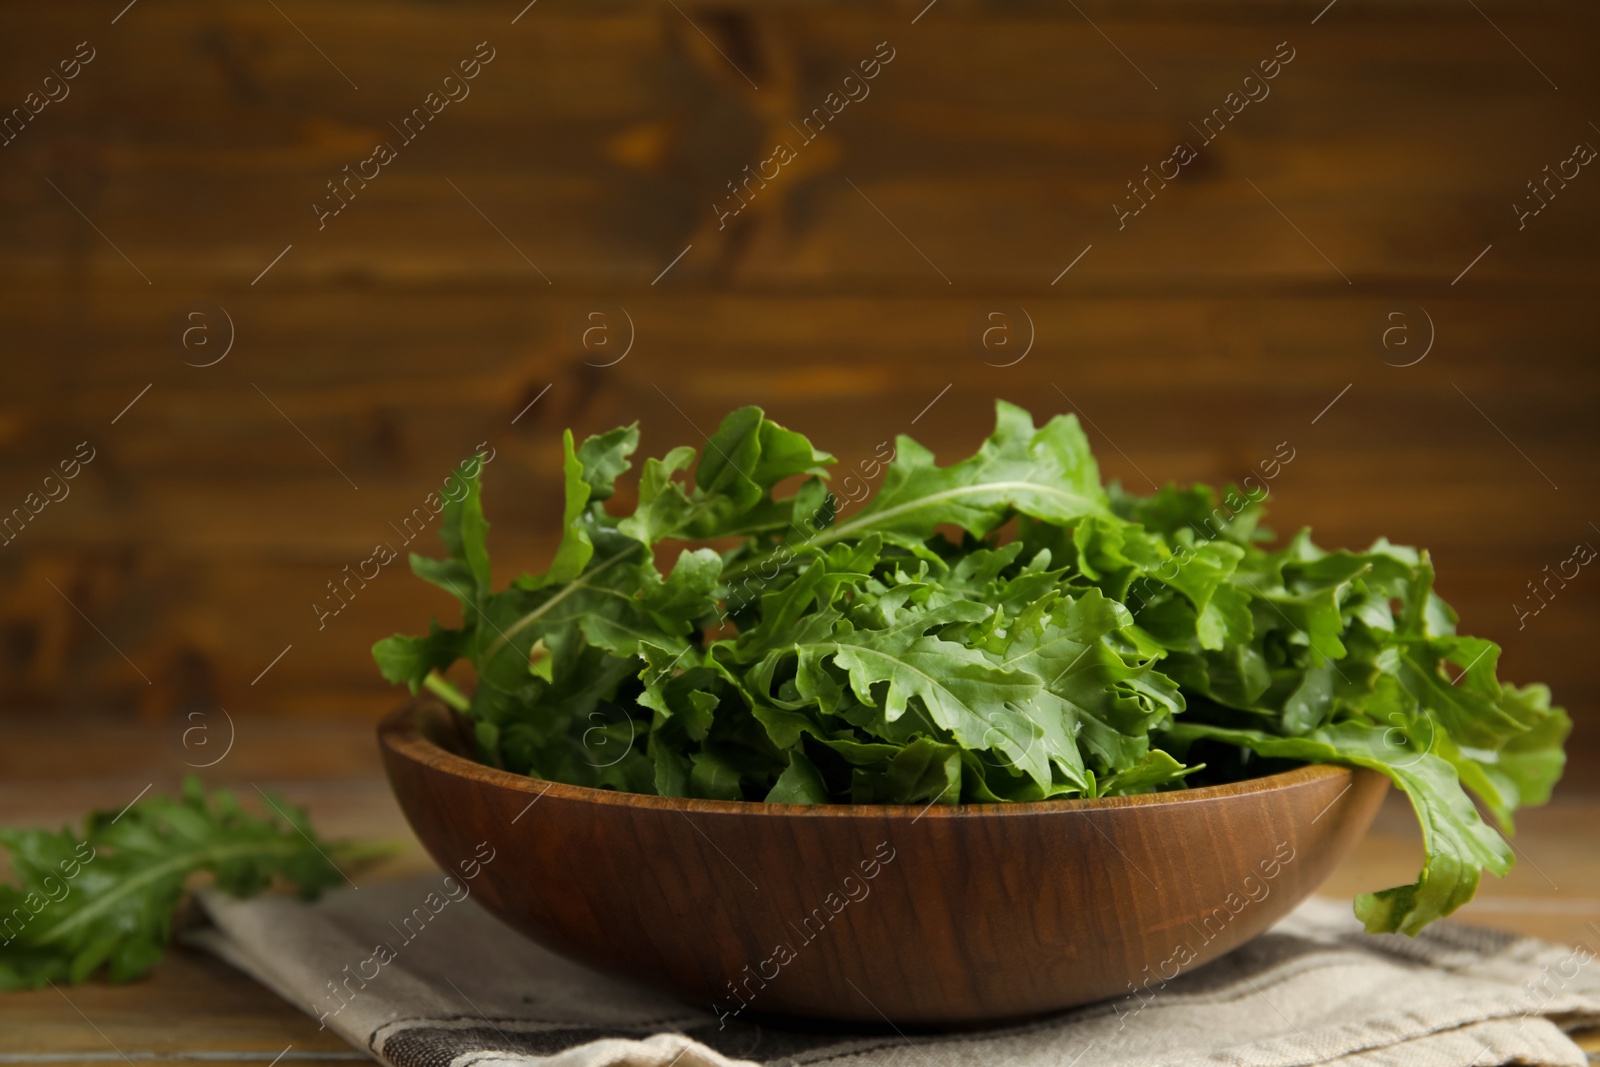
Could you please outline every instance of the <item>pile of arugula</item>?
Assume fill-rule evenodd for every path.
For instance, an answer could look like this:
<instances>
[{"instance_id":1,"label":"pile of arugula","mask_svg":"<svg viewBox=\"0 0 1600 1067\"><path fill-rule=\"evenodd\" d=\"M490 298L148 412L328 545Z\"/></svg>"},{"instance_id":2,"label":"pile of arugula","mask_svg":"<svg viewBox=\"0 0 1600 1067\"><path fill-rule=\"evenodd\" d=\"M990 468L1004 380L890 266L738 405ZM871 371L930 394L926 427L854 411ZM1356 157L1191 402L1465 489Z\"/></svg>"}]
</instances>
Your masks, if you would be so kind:
<instances>
[{"instance_id":1,"label":"pile of arugula","mask_svg":"<svg viewBox=\"0 0 1600 1067\"><path fill-rule=\"evenodd\" d=\"M1471 898L1483 869L1503 875L1514 858L1504 838L1481 819L1467 789L1508 832L1515 807L1544 802L1561 771L1569 720L1543 686L1505 687L1496 679L1497 645L1455 633L1456 614L1435 594L1428 554L1380 541L1366 552L1323 552L1303 531L1275 552L1262 547L1258 504L1231 492L1222 508L1204 486L1139 497L1105 486L1077 420L1069 414L1037 429L1027 411L1000 402L996 429L975 455L947 467L905 435L874 499L846 517L824 478L832 458L750 406L729 414L702 453L685 446L644 462L631 515L606 510L639 440L636 425L566 444L563 533L550 569L493 591L476 465L468 466L440 521L447 559L411 558L414 572L460 599L462 626L379 641L373 653L386 679L433 691L473 721L483 762L551 780L659 795L793 803L950 804L1132 794L1249 777L1301 763L1336 763L1377 769L1408 793L1423 827L1427 859L1417 883L1359 897L1355 908L1370 930L1413 933ZM470 700L442 674L463 658L477 674ZM669 542L687 542L664 574L655 553Z\"/></svg>"},{"instance_id":2,"label":"pile of arugula","mask_svg":"<svg viewBox=\"0 0 1600 1067\"><path fill-rule=\"evenodd\" d=\"M113 982L138 977L160 960L171 937L173 918L193 874L209 871L216 886L235 895L254 895L278 878L294 884L308 900L343 878L328 853L359 859L383 852L364 846L337 847L318 842L301 810L267 797L277 815L263 819L245 812L231 793L220 789L208 800L197 778L186 779L180 799L149 795L120 812L100 811L88 816L82 835L69 830L0 829L0 845L9 851L15 884L0 883L0 990L42 987L51 982L79 983L103 969Z\"/></svg>"}]
</instances>

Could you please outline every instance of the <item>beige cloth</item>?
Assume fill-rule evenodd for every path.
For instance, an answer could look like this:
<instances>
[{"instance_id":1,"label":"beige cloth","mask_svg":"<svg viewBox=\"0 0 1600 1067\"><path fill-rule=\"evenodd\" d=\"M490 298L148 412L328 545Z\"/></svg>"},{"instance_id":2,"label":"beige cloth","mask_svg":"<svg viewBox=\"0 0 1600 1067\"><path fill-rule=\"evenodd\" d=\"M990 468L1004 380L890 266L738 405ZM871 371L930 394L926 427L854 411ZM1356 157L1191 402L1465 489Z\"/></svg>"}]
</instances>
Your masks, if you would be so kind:
<instances>
[{"instance_id":1,"label":"beige cloth","mask_svg":"<svg viewBox=\"0 0 1600 1067\"><path fill-rule=\"evenodd\" d=\"M208 892L203 903L215 925L189 937L244 970L380 1061L399 1067L729 1067L733 1065L850 1063L852 1067L1306 1067L1488 1067L1512 1062L1587 1067L1587 1058L1562 1029L1600 1023L1600 969L1592 945L1569 948L1449 922L1436 923L1416 939L1363 934L1344 903L1312 899L1268 933L1220 960L1179 977L1142 1002L1132 997L1078 1009L1025 1025L944 1035L806 1033L737 1021L720 1030L716 1018L657 992L594 973L515 935L469 900L445 900L440 875L333 893L313 906L274 896L243 901ZM432 891L437 914L420 929L390 922L411 913ZM374 961L371 945L395 946L392 959ZM345 1000L330 991L358 972L368 977L346 984Z\"/></svg>"}]
</instances>

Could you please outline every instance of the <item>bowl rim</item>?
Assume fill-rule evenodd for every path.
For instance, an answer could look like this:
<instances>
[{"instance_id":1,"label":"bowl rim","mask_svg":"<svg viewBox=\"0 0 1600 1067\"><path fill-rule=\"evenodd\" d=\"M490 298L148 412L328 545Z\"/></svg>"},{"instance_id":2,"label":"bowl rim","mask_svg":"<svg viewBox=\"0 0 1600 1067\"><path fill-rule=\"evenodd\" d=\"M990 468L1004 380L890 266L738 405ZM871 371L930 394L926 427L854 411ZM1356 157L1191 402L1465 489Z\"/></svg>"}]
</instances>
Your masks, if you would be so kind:
<instances>
[{"instance_id":1,"label":"bowl rim","mask_svg":"<svg viewBox=\"0 0 1600 1067\"><path fill-rule=\"evenodd\" d=\"M419 694L388 713L377 725L378 740L382 751L454 778L520 792L542 800L548 793L559 799L613 806L720 815L764 815L810 818L910 818L913 823L924 816L943 819L988 815L1022 816L1047 813L1200 803L1282 790L1336 778L1349 780L1334 801L1350 790L1362 769L1330 764L1310 764L1258 778L1173 792L1097 798L1068 798L1033 801L944 805L834 804L794 804L667 797L582 786L528 776L485 765L444 748L423 732L419 719L424 714L441 714L454 722L464 721L455 711L432 697Z\"/></svg>"}]
</instances>

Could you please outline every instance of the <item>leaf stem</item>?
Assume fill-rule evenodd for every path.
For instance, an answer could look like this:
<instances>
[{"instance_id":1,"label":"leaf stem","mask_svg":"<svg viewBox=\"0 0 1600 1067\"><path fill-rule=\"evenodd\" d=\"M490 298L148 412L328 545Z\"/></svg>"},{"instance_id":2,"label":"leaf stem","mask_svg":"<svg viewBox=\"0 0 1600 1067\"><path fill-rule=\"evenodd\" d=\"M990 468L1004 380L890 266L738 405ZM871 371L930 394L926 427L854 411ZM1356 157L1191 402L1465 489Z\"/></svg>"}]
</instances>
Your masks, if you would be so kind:
<instances>
[{"instance_id":1,"label":"leaf stem","mask_svg":"<svg viewBox=\"0 0 1600 1067\"><path fill-rule=\"evenodd\" d=\"M1031 490L1085 506L1089 513L1104 511L1097 502L1080 494L1032 482L1017 480L1004 480L957 487L933 493L873 512L868 510L839 525L820 531L800 543L799 547L823 547L864 530L870 530L902 515L914 512L948 500L989 493L1003 493L1015 490ZM723 581L736 580L777 554L775 550L741 562L723 573Z\"/></svg>"},{"instance_id":2,"label":"leaf stem","mask_svg":"<svg viewBox=\"0 0 1600 1067\"><path fill-rule=\"evenodd\" d=\"M423 681L422 686L437 696L449 706L459 712L466 712L470 706L470 701L456 687L446 680L435 671L429 672Z\"/></svg>"},{"instance_id":3,"label":"leaf stem","mask_svg":"<svg viewBox=\"0 0 1600 1067\"><path fill-rule=\"evenodd\" d=\"M493 640L483 654L482 662L487 663L519 632L534 622L567 597L585 587L603 572L644 546L636 542L632 547L624 549L574 578L559 592L500 632L500 636Z\"/></svg>"},{"instance_id":4,"label":"leaf stem","mask_svg":"<svg viewBox=\"0 0 1600 1067\"><path fill-rule=\"evenodd\" d=\"M123 901L137 897L148 885L181 872L184 876L201 867L244 857L262 857L292 854L305 848L300 842L289 838L267 841L250 841L194 848L174 854L129 876L100 896L92 899L39 936L39 943L59 942L69 931L94 920L107 911L115 911Z\"/></svg>"}]
</instances>

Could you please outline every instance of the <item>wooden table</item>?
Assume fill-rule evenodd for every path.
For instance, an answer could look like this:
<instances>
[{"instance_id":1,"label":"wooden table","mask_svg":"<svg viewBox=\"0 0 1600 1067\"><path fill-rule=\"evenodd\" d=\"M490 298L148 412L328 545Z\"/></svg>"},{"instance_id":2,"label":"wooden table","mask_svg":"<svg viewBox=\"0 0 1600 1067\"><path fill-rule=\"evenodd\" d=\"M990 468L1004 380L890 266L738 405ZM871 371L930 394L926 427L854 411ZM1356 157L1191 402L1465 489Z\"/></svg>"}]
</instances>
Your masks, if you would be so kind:
<instances>
[{"instance_id":1,"label":"wooden table","mask_svg":"<svg viewBox=\"0 0 1600 1067\"><path fill-rule=\"evenodd\" d=\"M283 1063L364 1058L292 1006L217 959L179 947L144 981L116 988L99 983L66 989L0 995L0 1034L5 1034L3 1063L73 1063L205 1057L220 1063L261 1063L285 1052ZM1600 851L1594 846L1594 827L1600 823L1600 797L1570 790L1547 807L1519 815L1519 864L1504 880L1488 880L1458 918L1563 942L1600 948ZM234 785L251 792L251 776L271 768L258 762L276 749L318 748L335 777L258 778L259 784L307 807L327 836L404 841L407 850L363 880L400 876L431 869L377 772L376 750L365 730L338 731L315 724L280 724L271 736L256 738L254 764L239 763ZM118 771L49 782L53 729L38 727L31 736L23 730L0 765L0 810L26 812L22 821L51 824L67 821L91 806L118 807L154 779L159 789L175 784L161 735L135 729L82 731L86 761L92 768L115 759ZM1413 879L1421 854L1415 821L1401 798L1391 794L1368 836L1323 888L1325 895L1346 899L1353 893ZM1599 1030L1583 1038L1583 1046L1600 1056Z\"/></svg>"},{"instance_id":2,"label":"wooden table","mask_svg":"<svg viewBox=\"0 0 1600 1067\"><path fill-rule=\"evenodd\" d=\"M1568 0L1418 4L1137 0L1044 5L997 0L683 4L480 0L438 4L114 0L113 5L17 5L0 46L9 109L87 40L96 58L0 152L0 507L12 508L84 440L97 458L0 556L0 823L57 823L177 782L195 713L219 736L225 707L240 739L207 784L267 785L307 804L330 836L404 835L377 769L370 725L396 698L370 664L371 642L450 606L406 576L376 581L324 628L315 612L343 567L365 558L480 440L499 450L486 481L498 581L548 560L561 475L558 435L640 420L650 452L689 441L730 407L755 402L851 463L908 429L948 461L982 440L997 396L1086 417L1105 472L1127 483L1236 479L1287 440L1301 457L1273 489L1273 527L1313 525L1328 544L1364 545L1378 535L1429 545L1465 629L1503 643L1508 677L1549 681L1574 714L1578 786L1600 766L1600 678L1591 667L1600 580L1586 574L1521 628L1529 583L1590 535L1600 471L1593 327L1600 178L1589 168L1524 226L1525 184L1591 138L1600 11ZM0 996L0 1062L91 1062L203 1052L250 1062L350 1054L311 1021L218 962L180 951L139 984ZM1466 918L1571 941L1600 921L1599 800L1571 793L1523 821L1525 862L1466 911ZM472 88L331 220L312 214L331 179L359 163L483 39L497 52ZM896 51L871 88L726 226L715 205L883 41ZM1418 863L1414 829L1395 809L1327 886L1336 895L1410 879ZM1212 138L1197 128L1282 41L1296 52L1271 89ZM1205 150L1130 220L1130 185L1187 139ZM1397 312L1410 331L1425 317L1440 344L1420 363L1379 340ZM1039 341L1021 362L980 341L997 312ZM582 340L595 312L639 341L622 362Z\"/></svg>"}]
</instances>

